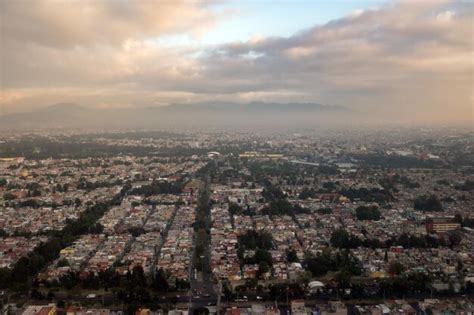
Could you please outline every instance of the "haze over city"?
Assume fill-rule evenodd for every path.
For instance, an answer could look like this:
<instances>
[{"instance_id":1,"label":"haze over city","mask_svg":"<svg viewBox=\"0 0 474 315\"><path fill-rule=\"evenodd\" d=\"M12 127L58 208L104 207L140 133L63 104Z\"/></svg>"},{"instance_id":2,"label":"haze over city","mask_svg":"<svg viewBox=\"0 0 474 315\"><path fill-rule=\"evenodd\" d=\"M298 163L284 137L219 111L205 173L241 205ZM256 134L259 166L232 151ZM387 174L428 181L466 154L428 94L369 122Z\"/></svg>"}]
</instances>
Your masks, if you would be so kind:
<instances>
[{"instance_id":1,"label":"haze over city","mask_svg":"<svg viewBox=\"0 0 474 315\"><path fill-rule=\"evenodd\" d=\"M0 88L0 106L4 124L24 118L8 115L42 110L56 104L69 103L89 109L107 109L103 116L126 109L115 122L131 123L125 119L135 110L175 105L215 106L234 109L211 118L199 117L202 124L218 122L245 124L248 115L238 115L240 105L265 104L271 113L273 104L286 104L289 112L293 106L300 108L288 123L297 123L305 114L300 105L316 104L346 110L326 119L371 123L470 125L473 120L473 3L468 1L123 1L19 1L1 0L0 5ZM92 117L101 115L95 114L75 116L85 123ZM309 110L316 122L325 115ZM186 120L186 109L174 115ZM144 116L150 120L149 113L134 118L138 124ZM162 113L158 111L152 114L157 120Z\"/></svg>"},{"instance_id":2,"label":"haze over city","mask_svg":"<svg viewBox=\"0 0 474 315\"><path fill-rule=\"evenodd\" d=\"M474 0L0 0L0 315L473 315L474 307Z\"/></svg>"}]
</instances>

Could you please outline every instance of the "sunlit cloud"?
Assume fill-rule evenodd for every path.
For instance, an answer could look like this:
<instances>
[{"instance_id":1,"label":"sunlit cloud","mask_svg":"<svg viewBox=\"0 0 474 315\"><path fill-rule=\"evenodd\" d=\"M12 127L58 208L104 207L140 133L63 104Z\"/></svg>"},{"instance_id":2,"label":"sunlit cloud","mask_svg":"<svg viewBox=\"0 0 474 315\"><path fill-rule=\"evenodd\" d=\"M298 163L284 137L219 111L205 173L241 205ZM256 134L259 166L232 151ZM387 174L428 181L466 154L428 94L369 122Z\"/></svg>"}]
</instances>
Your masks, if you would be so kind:
<instances>
[{"instance_id":1,"label":"sunlit cloud","mask_svg":"<svg viewBox=\"0 0 474 315\"><path fill-rule=\"evenodd\" d=\"M158 106L170 104L215 101L238 102L262 101L271 102L311 102L340 105L381 114L411 113L415 116L429 116L455 120L472 113L473 59L473 6L467 2L445 1L397 2L375 9L358 10L347 16L299 32L289 37L266 37L258 34L245 41L238 41L209 46L199 44L199 38L211 29L220 27L220 21L229 17L212 10L212 3L185 1L162 2L148 1L70 1L66 2L1 0L1 101L10 111L25 110L60 102L75 102L89 106L108 107Z\"/></svg>"}]
</instances>

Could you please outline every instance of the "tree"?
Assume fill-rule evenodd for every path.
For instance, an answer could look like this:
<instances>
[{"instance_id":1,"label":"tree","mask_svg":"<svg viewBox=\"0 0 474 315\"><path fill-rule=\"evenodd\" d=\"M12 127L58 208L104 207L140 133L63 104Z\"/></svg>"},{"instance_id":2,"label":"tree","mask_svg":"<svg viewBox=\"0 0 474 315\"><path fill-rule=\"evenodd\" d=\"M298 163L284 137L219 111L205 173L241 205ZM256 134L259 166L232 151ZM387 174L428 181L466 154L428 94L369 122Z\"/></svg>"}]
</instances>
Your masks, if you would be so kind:
<instances>
[{"instance_id":1,"label":"tree","mask_svg":"<svg viewBox=\"0 0 474 315\"><path fill-rule=\"evenodd\" d=\"M470 191L474 190L474 180L467 179L462 185L456 185L455 187L456 189L466 191Z\"/></svg>"},{"instance_id":2,"label":"tree","mask_svg":"<svg viewBox=\"0 0 474 315\"><path fill-rule=\"evenodd\" d=\"M273 262L272 258L271 253L264 249L262 249L258 248L255 253L254 257L249 259L250 260L246 263L255 264L260 264L261 262L265 262L270 266L271 266Z\"/></svg>"},{"instance_id":3,"label":"tree","mask_svg":"<svg viewBox=\"0 0 474 315\"><path fill-rule=\"evenodd\" d=\"M292 262L299 262L299 259L295 250L294 249L290 249L289 251L288 249L287 256L287 261L291 263Z\"/></svg>"},{"instance_id":4,"label":"tree","mask_svg":"<svg viewBox=\"0 0 474 315\"><path fill-rule=\"evenodd\" d=\"M337 274L335 279L338 284L338 287L341 288L345 288L349 286L352 275L350 271L345 269L344 269L337 273Z\"/></svg>"},{"instance_id":5,"label":"tree","mask_svg":"<svg viewBox=\"0 0 474 315\"><path fill-rule=\"evenodd\" d=\"M265 231L260 231L260 232L253 230L248 230L245 234L238 236L238 242L239 248L248 249L254 249L258 248L265 249L269 249L273 248L273 238L271 234Z\"/></svg>"},{"instance_id":6,"label":"tree","mask_svg":"<svg viewBox=\"0 0 474 315\"><path fill-rule=\"evenodd\" d=\"M322 207L324 208L319 208L317 211L317 213L325 215L323 214L332 214L333 210L331 208L327 207Z\"/></svg>"},{"instance_id":7,"label":"tree","mask_svg":"<svg viewBox=\"0 0 474 315\"><path fill-rule=\"evenodd\" d=\"M145 231L142 227L134 226L132 228L131 226L128 230L129 233L132 234L133 237L137 237L144 233L145 233Z\"/></svg>"},{"instance_id":8,"label":"tree","mask_svg":"<svg viewBox=\"0 0 474 315\"><path fill-rule=\"evenodd\" d=\"M52 301L55 297L55 295L53 291L51 290L49 290L47 296L47 300Z\"/></svg>"},{"instance_id":9,"label":"tree","mask_svg":"<svg viewBox=\"0 0 474 315\"><path fill-rule=\"evenodd\" d=\"M89 232L92 234L99 234L103 233L104 227L101 223L98 223L94 224L94 225L90 227Z\"/></svg>"},{"instance_id":10,"label":"tree","mask_svg":"<svg viewBox=\"0 0 474 315\"><path fill-rule=\"evenodd\" d=\"M279 199L275 200L272 200L269 205L269 206L264 208L261 210L261 214L268 215L291 215L293 212L293 208L291 204L288 200L284 199Z\"/></svg>"},{"instance_id":11,"label":"tree","mask_svg":"<svg viewBox=\"0 0 474 315\"><path fill-rule=\"evenodd\" d=\"M60 285L66 288L67 289L71 289L78 284L80 280L78 274L74 272L68 272L67 274L60 278Z\"/></svg>"},{"instance_id":12,"label":"tree","mask_svg":"<svg viewBox=\"0 0 474 315\"><path fill-rule=\"evenodd\" d=\"M336 230L332 233L330 240L330 242L333 247L340 248L356 248L360 246L361 244L361 240L357 237L350 234L349 234L345 229L341 228Z\"/></svg>"},{"instance_id":13,"label":"tree","mask_svg":"<svg viewBox=\"0 0 474 315\"><path fill-rule=\"evenodd\" d=\"M441 202L437 196L432 194L433 195L427 196L425 195L416 197L414 200L414 208L415 210L426 211L426 212L431 211L438 212L443 211L442 203Z\"/></svg>"},{"instance_id":14,"label":"tree","mask_svg":"<svg viewBox=\"0 0 474 315\"><path fill-rule=\"evenodd\" d=\"M155 276L153 280L153 287L157 290L161 292L167 292L169 288L169 285L165 271L161 268L155 273Z\"/></svg>"},{"instance_id":15,"label":"tree","mask_svg":"<svg viewBox=\"0 0 474 315\"><path fill-rule=\"evenodd\" d=\"M356 210L356 216L358 220L372 220L376 221L380 220L381 215L380 212L376 206L359 206Z\"/></svg>"},{"instance_id":16,"label":"tree","mask_svg":"<svg viewBox=\"0 0 474 315\"><path fill-rule=\"evenodd\" d=\"M16 196L13 194L9 192L5 192L7 193L4 193L3 198L6 201L10 201L16 199Z\"/></svg>"},{"instance_id":17,"label":"tree","mask_svg":"<svg viewBox=\"0 0 474 315\"><path fill-rule=\"evenodd\" d=\"M231 215L240 214L243 212L243 208L237 204L235 203L231 203L228 210Z\"/></svg>"},{"instance_id":18,"label":"tree","mask_svg":"<svg viewBox=\"0 0 474 315\"><path fill-rule=\"evenodd\" d=\"M146 280L142 266L138 265L134 266L131 272L131 275L128 282L129 288L144 287L146 287L147 283Z\"/></svg>"},{"instance_id":19,"label":"tree","mask_svg":"<svg viewBox=\"0 0 474 315\"><path fill-rule=\"evenodd\" d=\"M311 258L307 258L305 261L306 268L312 273L312 276L321 276L325 274L330 270L333 265L332 263L332 259L329 253L329 252L326 251L321 254Z\"/></svg>"},{"instance_id":20,"label":"tree","mask_svg":"<svg viewBox=\"0 0 474 315\"><path fill-rule=\"evenodd\" d=\"M258 277L259 277L266 274L266 273L270 271L270 267L268 263L265 261L260 261L259 264L258 272L257 273Z\"/></svg>"},{"instance_id":21,"label":"tree","mask_svg":"<svg viewBox=\"0 0 474 315\"><path fill-rule=\"evenodd\" d=\"M286 197L284 193L281 190L281 189L275 186L274 186L270 183L268 183L261 193L264 198L268 201L272 201L284 199Z\"/></svg>"},{"instance_id":22,"label":"tree","mask_svg":"<svg viewBox=\"0 0 474 315\"><path fill-rule=\"evenodd\" d=\"M79 198L75 198L74 202L76 207L78 207L82 205L82 202Z\"/></svg>"},{"instance_id":23,"label":"tree","mask_svg":"<svg viewBox=\"0 0 474 315\"><path fill-rule=\"evenodd\" d=\"M309 188L305 187L300 193L298 197L300 199L304 200L309 198L313 198L315 194L315 191Z\"/></svg>"},{"instance_id":24,"label":"tree","mask_svg":"<svg viewBox=\"0 0 474 315\"><path fill-rule=\"evenodd\" d=\"M460 213L456 213L453 220L455 223L459 223L461 226L463 223L463 218L461 214Z\"/></svg>"},{"instance_id":25,"label":"tree","mask_svg":"<svg viewBox=\"0 0 474 315\"><path fill-rule=\"evenodd\" d=\"M458 232L457 231L453 231L449 233L449 238L450 246L452 247L457 246L461 243L462 239L462 235Z\"/></svg>"},{"instance_id":26,"label":"tree","mask_svg":"<svg viewBox=\"0 0 474 315\"><path fill-rule=\"evenodd\" d=\"M5 178L0 178L0 187L6 186L8 182L7 181Z\"/></svg>"},{"instance_id":27,"label":"tree","mask_svg":"<svg viewBox=\"0 0 474 315\"><path fill-rule=\"evenodd\" d=\"M67 259L64 258L60 259L57 263L57 267L65 267L70 265Z\"/></svg>"},{"instance_id":28,"label":"tree","mask_svg":"<svg viewBox=\"0 0 474 315\"><path fill-rule=\"evenodd\" d=\"M9 269L5 268L0 268L0 289L4 289L7 288L7 287L10 282L11 274Z\"/></svg>"},{"instance_id":29,"label":"tree","mask_svg":"<svg viewBox=\"0 0 474 315\"><path fill-rule=\"evenodd\" d=\"M399 262L397 261L392 261L389 266L388 271L391 275L397 276L404 272L405 270L405 266Z\"/></svg>"},{"instance_id":30,"label":"tree","mask_svg":"<svg viewBox=\"0 0 474 315\"><path fill-rule=\"evenodd\" d=\"M375 188L370 189L362 187L363 188L356 188L342 189L340 192L342 195L348 198L352 201L358 200L368 202L386 202L390 201L394 199L390 191L384 189L382 190Z\"/></svg>"}]
</instances>

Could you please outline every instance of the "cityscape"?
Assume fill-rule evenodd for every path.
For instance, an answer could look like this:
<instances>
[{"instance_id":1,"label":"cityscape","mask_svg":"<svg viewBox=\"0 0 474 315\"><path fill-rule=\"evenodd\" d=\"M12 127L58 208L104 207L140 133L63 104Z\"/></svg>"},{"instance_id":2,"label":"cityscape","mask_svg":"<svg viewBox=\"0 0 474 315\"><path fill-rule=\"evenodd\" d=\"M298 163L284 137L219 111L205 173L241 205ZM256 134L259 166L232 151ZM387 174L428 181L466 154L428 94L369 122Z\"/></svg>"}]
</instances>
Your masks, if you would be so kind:
<instances>
[{"instance_id":1,"label":"cityscape","mask_svg":"<svg viewBox=\"0 0 474 315\"><path fill-rule=\"evenodd\" d=\"M24 314L66 309L67 313L96 312L187 312L205 310L215 313L242 314L291 312L295 314L398 313L412 314L453 312L462 314L471 312L474 282L474 217L473 137L470 130L386 130L375 135L368 129L349 132L322 132L306 130L282 135L259 133L190 133L140 132L83 134L13 135L2 138L2 154L16 156L21 150L23 157L2 158L0 166L0 233L0 263L3 306L13 311L19 303L28 301Z\"/></svg>"},{"instance_id":2,"label":"cityscape","mask_svg":"<svg viewBox=\"0 0 474 315\"><path fill-rule=\"evenodd\" d=\"M0 0L0 315L474 315L474 0Z\"/></svg>"}]
</instances>

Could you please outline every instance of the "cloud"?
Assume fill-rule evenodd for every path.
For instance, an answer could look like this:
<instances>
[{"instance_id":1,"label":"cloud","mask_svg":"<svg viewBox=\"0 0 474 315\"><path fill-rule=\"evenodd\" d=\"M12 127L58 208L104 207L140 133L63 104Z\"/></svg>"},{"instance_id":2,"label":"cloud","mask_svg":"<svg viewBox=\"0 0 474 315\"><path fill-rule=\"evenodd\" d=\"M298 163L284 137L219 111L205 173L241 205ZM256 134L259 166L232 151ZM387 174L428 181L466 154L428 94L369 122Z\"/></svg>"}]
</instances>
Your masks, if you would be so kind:
<instances>
[{"instance_id":1,"label":"cloud","mask_svg":"<svg viewBox=\"0 0 474 315\"><path fill-rule=\"evenodd\" d=\"M443 120L472 118L473 61L473 5L466 2L401 2L380 9L363 11L329 23L306 30L288 38L269 38L255 42L233 43L219 47L210 52L205 62L209 70L207 77L216 80L220 77L232 78L220 82L219 89L231 92L248 90L250 85L261 91L284 88L302 93L305 100L311 99L330 104L339 104L375 112L388 113L394 117L398 114L411 117ZM250 52L262 56L251 61L241 57Z\"/></svg>"},{"instance_id":2,"label":"cloud","mask_svg":"<svg viewBox=\"0 0 474 315\"><path fill-rule=\"evenodd\" d=\"M139 1L119 0L115 1L75 0L65 0L57 1L49 0L27 1L1 0L2 14L2 35L4 41L13 41L30 42L40 45L65 49L80 46L90 46L98 44L121 44L124 40L131 39L139 40L156 37L168 33L190 32L192 34L198 34L215 23L215 18L206 7L208 3L204 5L200 2L179 0L175 1Z\"/></svg>"},{"instance_id":3,"label":"cloud","mask_svg":"<svg viewBox=\"0 0 474 315\"><path fill-rule=\"evenodd\" d=\"M0 105L11 104L16 102L22 99L24 97L18 92L14 92L2 91L2 92L0 95Z\"/></svg>"},{"instance_id":4,"label":"cloud","mask_svg":"<svg viewBox=\"0 0 474 315\"><path fill-rule=\"evenodd\" d=\"M1 100L12 109L62 101L86 102L91 105L124 106L159 105L176 102L229 101L313 102L342 105L389 117L454 121L472 117L473 55L473 5L467 2L449 1L397 2L375 10L364 10L284 38L257 36L246 42L235 42L210 47L161 45L159 39L163 36L182 33L188 36L198 36L211 27L219 27L219 17L208 3L183 1L62 1L58 2L1 0Z\"/></svg>"}]
</instances>

